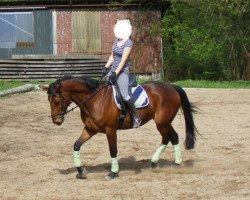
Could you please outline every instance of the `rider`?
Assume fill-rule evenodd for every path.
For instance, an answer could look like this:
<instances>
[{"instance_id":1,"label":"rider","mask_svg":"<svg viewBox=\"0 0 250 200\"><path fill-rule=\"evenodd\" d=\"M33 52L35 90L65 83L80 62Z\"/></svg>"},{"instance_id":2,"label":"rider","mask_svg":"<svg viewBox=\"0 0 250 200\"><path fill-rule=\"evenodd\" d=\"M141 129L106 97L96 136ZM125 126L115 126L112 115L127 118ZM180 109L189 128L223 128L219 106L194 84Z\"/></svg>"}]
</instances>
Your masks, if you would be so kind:
<instances>
[{"instance_id":1,"label":"rider","mask_svg":"<svg viewBox=\"0 0 250 200\"><path fill-rule=\"evenodd\" d=\"M104 71L111 66L111 69L107 75L109 81L112 82L117 82L122 98L124 101L126 105L133 120L133 128L136 128L140 126L141 122L141 120L136 111L133 100L129 94L129 68L128 59L132 49L132 42L130 38L130 36L132 32L132 27L129 20L125 19L123 20L118 20L114 27L115 40L112 47L112 52L105 66Z\"/></svg>"}]
</instances>

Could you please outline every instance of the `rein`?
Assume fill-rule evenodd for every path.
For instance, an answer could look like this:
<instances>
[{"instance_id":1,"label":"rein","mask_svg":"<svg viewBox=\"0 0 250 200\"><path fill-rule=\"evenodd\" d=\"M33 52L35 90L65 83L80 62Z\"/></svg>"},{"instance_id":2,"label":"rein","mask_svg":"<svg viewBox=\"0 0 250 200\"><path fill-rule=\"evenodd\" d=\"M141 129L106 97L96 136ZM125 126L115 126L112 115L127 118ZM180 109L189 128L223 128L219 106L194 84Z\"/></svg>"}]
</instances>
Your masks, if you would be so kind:
<instances>
[{"instance_id":1,"label":"rein","mask_svg":"<svg viewBox=\"0 0 250 200\"><path fill-rule=\"evenodd\" d=\"M70 112L77 108L78 107L80 106L77 105L69 110L67 110L64 112L62 111L63 107L63 98L66 101L62 94L63 93L60 93L61 103L61 113L49 116L47 117L54 118L58 116L62 116L62 117L66 115ZM108 81L107 83L106 83L100 88L91 95L86 99L82 102L80 102L84 105L87 104L85 103L91 99L103 89L109 85Z\"/></svg>"}]
</instances>

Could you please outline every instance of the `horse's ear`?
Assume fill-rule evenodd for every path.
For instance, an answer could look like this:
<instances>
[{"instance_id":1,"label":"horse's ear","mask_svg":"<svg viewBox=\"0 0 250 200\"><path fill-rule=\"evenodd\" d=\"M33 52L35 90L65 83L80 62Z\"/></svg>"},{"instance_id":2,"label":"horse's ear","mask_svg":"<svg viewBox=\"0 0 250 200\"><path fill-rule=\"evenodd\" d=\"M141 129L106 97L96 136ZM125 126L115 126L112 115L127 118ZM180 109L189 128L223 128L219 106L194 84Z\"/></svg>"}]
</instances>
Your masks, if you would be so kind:
<instances>
[{"instance_id":1,"label":"horse's ear","mask_svg":"<svg viewBox=\"0 0 250 200\"><path fill-rule=\"evenodd\" d=\"M49 87L48 85L39 85L38 87L43 90L48 91Z\"/></svg>"}]
</instances>

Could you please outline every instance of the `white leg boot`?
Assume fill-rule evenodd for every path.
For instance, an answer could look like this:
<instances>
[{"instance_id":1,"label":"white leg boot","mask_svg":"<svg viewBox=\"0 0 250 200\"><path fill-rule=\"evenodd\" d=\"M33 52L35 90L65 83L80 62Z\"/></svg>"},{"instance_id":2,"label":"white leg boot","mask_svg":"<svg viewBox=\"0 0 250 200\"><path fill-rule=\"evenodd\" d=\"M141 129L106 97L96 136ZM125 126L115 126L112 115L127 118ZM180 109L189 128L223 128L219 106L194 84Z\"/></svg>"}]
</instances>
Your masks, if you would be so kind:
<instances>
[{"instance_id":1,"label":"white leg boot","mask_svg":"<svg viewBox=\"0 0 250 200\"><path fill-rule=\"evenodd\" d=\"M182 162L182 160L180 148L179 144L175 145L173 145L173 150L175 161L176 164L180 165Z\"/></svg>"},{"instance_id":2,"label":"white leg boot","mask_svg":"<svg viewBox=\"0 0 250 200\"><path fill-rule=\"evenodd\" d=\"M158 163L159 159L160 159L160 155L163 153L166 148L167 145L163 144L161 144L157 149L153 156L152 157L151 162L156 163L154 164Z\"/></svg>"}]
</instances>

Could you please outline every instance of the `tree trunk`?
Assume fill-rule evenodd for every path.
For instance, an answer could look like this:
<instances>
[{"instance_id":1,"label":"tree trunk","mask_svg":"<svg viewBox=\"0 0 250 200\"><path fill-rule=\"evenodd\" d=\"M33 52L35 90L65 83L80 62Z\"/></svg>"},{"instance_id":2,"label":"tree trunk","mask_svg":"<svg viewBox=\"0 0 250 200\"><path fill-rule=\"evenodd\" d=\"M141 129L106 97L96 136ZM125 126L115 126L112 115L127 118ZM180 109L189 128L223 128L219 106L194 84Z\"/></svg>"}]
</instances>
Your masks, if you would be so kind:
<instances>
[{"instance_id":1,"label":"tree trunk","mask_svg":"<svg viewBox=\"0 0 250 200\"><path fill-rule=\"evenodd\" d=\"M31 84L25 84L25 85L18 87L14 88L1 91L0 92L0 97L13 94L22 93L31 91L35 89L35 85Z\"/></svg>"}]
</instances>

